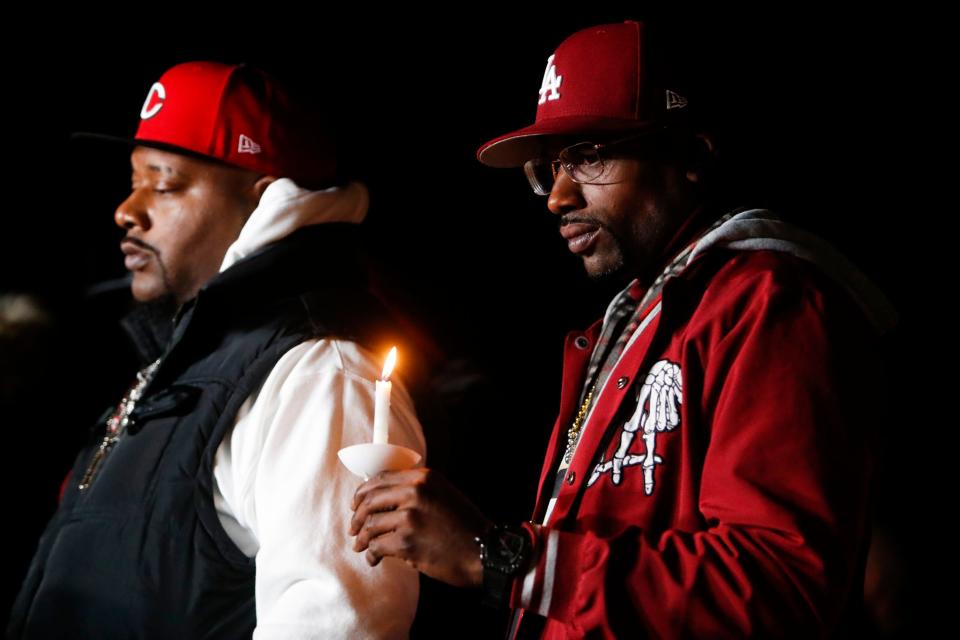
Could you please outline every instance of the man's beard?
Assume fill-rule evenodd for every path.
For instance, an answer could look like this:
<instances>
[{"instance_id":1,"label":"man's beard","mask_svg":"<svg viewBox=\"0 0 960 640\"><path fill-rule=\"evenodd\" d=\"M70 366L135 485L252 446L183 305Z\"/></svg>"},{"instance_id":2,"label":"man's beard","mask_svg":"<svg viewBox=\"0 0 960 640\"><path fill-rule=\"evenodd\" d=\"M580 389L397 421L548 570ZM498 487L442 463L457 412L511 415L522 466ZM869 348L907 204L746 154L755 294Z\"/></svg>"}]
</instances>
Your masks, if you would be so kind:
<instances>
[{"instance_id":1,"label":"man's beard","mask_svg":"<svg viewBox=\"0 0 960 640\"><path fill-rule=\"evenodd\" d=\"M613 283L619 286L632 279L632 270L627 266L637 264L628 258L628 253L616 232L608 225L599 221L596 223L604 229L614 245L615 253L615 259L611 264L601 271L597 272L587 272L588 277L592 282L605 284Z\"/></svg>"},{"instance_id":2,"label":"man's beard","mask_svg":"<svg viewBox=\"0 0 960 640\"><path fill-rule=\"evenodd\" d=\"M173 331L173 320L178 310L179 306L172 292L167 291L160 296L147 301L137 303L139 313L145 322L149 324L156 342L160 345L166 345L172 337Z\"/></svg>"},{"instance_id":3,"label":"man's beard","mask_svg":"<svg viewBox=\"0 0 960 640\"><path fill-rule=\"evenodd\" d=\"M616 262L602 271L593 273L587 272L588 277L591 281L599 283L618 282L626 278L626 271L625 267L626 263L624 259L622 251L620 251Z\"/></svg>"},{"instance_id":4,"label":"man's beard","mask_svg":"<svg viewBox=\"0 0 960 640\"><path fill-rule=\"evenodd\" d=\"M595 216L569 214L562 217L560 221L560 226L571 223L585 222L593 225L605 231L615 244L617 252L616 262L602 271L594 273L587 270L587 276L592 281L602 283L622 280L625 276L627 262L624 256L623 246L613 228L603 220Z\"/></svg>"},{"instance_id":5,"label":"man's beard","mask_svg":"<svg viewBox=\"0 0 960 640\"><path fill-rule=\"evenodd\" d=\"M160 249L138 238L128 236L124 239L153 254L158 267L163 290L159 298L155 298L143 303L148 304L157 301L160 309L169 303L163 299L169 297L173 298L175 294L173 283L170 277Z\"/></svg>"}]
</instances>

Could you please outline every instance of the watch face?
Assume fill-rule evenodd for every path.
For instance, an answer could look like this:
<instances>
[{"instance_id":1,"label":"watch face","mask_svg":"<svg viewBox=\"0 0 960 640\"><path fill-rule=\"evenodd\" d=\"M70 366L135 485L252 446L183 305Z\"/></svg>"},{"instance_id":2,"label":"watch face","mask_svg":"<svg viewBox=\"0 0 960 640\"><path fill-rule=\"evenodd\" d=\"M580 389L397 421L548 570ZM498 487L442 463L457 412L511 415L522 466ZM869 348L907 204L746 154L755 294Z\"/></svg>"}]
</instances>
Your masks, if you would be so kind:
<instances>
[{"instance_id":1,"label":"watch face","mask_svg":"<svg viewBox=\"0 0 960 640\"><path fill-rule=\"evenodd\" d=\"M525 533L503 529L498 531L489 548L488 557L491 564L501 571L512 573L516 571L523 560L528 541Z\"/></svg>"},{"instance_id":2,"label":"watch face","mask_svg":"<svg viewBox=\"0 0 960 640\"><path fill-rule=\"evenodd\" d=\"M518 558L523 549L524 543L523 536L511 531L502 531L498 540L499 544L497 547L496 552L501 559L507 561L512 561Z\"/></svg>"}]
</instances>

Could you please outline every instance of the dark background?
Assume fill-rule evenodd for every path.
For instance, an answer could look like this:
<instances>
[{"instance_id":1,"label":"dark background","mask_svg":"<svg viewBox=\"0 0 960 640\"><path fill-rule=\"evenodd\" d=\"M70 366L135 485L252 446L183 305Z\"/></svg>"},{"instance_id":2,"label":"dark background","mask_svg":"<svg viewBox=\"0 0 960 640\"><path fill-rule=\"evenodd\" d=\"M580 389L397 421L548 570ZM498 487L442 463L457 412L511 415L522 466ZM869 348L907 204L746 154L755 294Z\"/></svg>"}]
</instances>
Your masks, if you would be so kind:
<instances>
[{"instance_id":1,"label":"dark background","mask_svg":"<svg viewBox=\"0 0 960 640\"><path fill-rule=\"evenodd\" d=\"M120 395L135 366L117 330L112 307L86 296L90 286L125 274L112 213L129 188L129 158L122 148L75 145L68 134L78 130L131 135L146 91L168 66L195 58L260 64L327 105L334 115L348 170L371 186L369 232L389 290L450 358L460 358L485 381L458 431L438 436L434 460L495 517L518 520L528 515L559 392L561 343L567 330L586 326L601 314L613 290L587 281L577 258L569 254L543 199L532 195L520 171L487 169L474 160L477 147L490 138L532 122L545 59L565 36L592 24L645 16L642 10L560 12L528 18L482 5L457 7L458 16L398 11L346 18L291 12L201 20L183 13L122 18L119 27L93 26L94 16L64 16L56 28L35 17L22 25L30 47L5 49L6 205L0 235L0 292L34 292L50 312L51 324L22 374L23 388L3 414L8 440L4 477L11 506L4 606L13 597L43 525L54 507L57 487L91 421ZM885 547L883 588L891 590L879 624L891 637L935 616L928 580L938 553L926 537L941 526L937 490L944 455L924 433L939 424L926 342L945 328L931 302L943 296L936 283L940 250L921 226L944 218L934 194L939 153L939 41L934 24L907 17L838 16L835 12L782 17L725 15L701 19L676 32L691 39L686 51L705 77L725 124L723 153L741 168L759 203L772 206L834 242L889 294L903 319L886 346L897 395L889 397L891 446L878 500L877 525Z\"/></svg>"}]
</instances>

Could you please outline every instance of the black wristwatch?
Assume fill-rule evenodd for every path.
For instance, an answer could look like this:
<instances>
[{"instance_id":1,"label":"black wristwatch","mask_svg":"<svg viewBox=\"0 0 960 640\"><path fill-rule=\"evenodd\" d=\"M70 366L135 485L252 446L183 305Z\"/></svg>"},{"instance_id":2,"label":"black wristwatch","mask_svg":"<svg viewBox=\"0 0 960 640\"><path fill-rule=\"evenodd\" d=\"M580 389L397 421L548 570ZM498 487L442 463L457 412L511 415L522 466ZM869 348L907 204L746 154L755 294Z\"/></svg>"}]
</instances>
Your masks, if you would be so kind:
<instances>
[{"instance_id":1,"label":"black wristwatch","mask_svg":"<svg viewBox=\"0 0 960 640\"><path fill-rule=\"evenodd\" d=\"M494 525L482 536L475 538L480 550L480 558L483 569L483 604L495 608L502 608L509 599L513 578L525 569L532 554L533 546L532 535L522 526L514 526Z\"/></svg>"}]
</instances>

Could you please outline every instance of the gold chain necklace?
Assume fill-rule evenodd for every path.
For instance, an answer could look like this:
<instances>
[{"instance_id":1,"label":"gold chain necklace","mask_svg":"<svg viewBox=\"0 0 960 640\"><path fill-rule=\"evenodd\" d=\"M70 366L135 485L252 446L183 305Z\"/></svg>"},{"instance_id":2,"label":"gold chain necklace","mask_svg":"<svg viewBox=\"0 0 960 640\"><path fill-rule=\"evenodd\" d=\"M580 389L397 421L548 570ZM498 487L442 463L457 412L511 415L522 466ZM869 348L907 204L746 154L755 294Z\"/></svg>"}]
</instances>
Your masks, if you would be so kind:
<instances>
[{"instance_id":1,"label":"gold chain necklace","mask_svg":"<svg viewBox=\"0 0 960 640\"><path fill-rule=\"evenodd\" d=\"M593 394L597 386L595 382L584 399L576 416L567 433L568 440L563 458L564 464L569 465L574 451L580 435L580 430L582 426L591 402Z\"/></svg>"},{"instance_id":2,"label":"gold chain necklace","mask_svg":"<svg viewBox=\"0 0 960 640\"><path fill-rule=\"evenodd\" d=\"M131 420L129 416L133 411L142 394L144 389L151 379L160 363L160 359L158 359L137 373L137 380L123 397L112 416L108 419L106 432L98 448L94 454L78 486L79 491L83 492L88 489L107 455L117 443Z\"/></svg>"}]
</instances>

